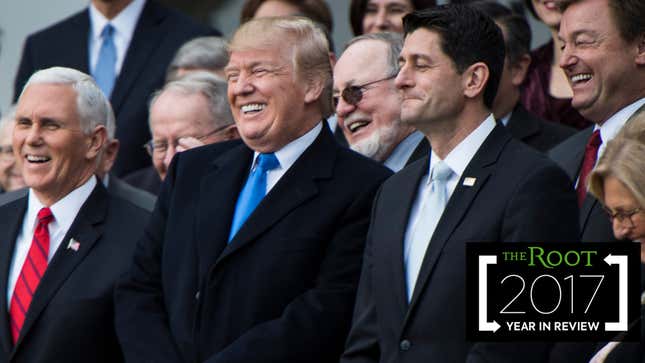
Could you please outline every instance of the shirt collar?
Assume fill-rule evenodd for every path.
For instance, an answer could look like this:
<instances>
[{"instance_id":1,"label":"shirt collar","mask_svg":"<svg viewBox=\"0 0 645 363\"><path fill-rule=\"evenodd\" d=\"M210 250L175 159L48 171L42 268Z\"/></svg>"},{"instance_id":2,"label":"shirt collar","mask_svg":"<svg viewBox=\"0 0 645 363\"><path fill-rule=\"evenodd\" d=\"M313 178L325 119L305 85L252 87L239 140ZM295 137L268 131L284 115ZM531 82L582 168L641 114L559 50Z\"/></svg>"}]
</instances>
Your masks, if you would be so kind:
<instances>
[{"instance_id":1,"label":"shirt collar","mask_svg":"<svg viewBox=\"0 0 645 363\"><path fill-rule=\"evenodd\" d=\"M130 4L123 9L118 15L109 21L91 2L89 8L89 12L92 36L93 40L98 41L100 38L102 30L108 22L112 24L115 29L115 34L123 38L128 44L132 37L139 17L147 0L133 0Z\"/></svg>"},{"instance_id":2,"label":"shirt collar","mask_svg":"<svg viewBox=\"0 0 645 363\"><path fill-rule=\"evenodd\" d=\"M642 98L618 111L600 126L596 124L593 130L600 130L600 134L602 143L599 149L599 155L602 155L606 144L613 139L631 116L641 107L645 104L645 98Z\"/></svg>"},{"instance_id":3,"label":"shirt collar","mask_svg":"<svg viewBox=\"0 0 645 363\"><path fill-rule=\"evenodd\" d=\"M92 176L83 184L49 207L54 218L51 224L51 228L56 229L61 229L65 231L69 230L80 209L96 186L96 177ZM30 228L32 231L35 227L37 222L37 213L45 206L30 188L28 200L27 219L31 223Z\"/></svg>"},{"instance_id":4,"label":"shirt collar","mask_svg":"<svg viewBox=\"0 0 645 363\"><path fill-rule=\"evenodd\" d=\"M391 153L389 157L382 164L395 172L396 172L402 169L405 165L417 146L421 141L424 137L422 133L418 131L415 131L402 140L394 149Z\"/></svg>"},{"instance_id":5,"label":"shirt collar","mask_svg":"<svg viewBox=\"0 0 645 363\"><path fill-rule=\"evenodd\" d=\"M322 129L322 122L319 122L318 124L306 133L298 138L292 141L274 153L280 164L280 169L286 170L290 168L304 151L312 144ZM254 157L252 165L254 167L259 153L254 151Z\"/></svg>"},{"instance_id":6,"label":"shirt collar","mask_svg":"<svg viewBox=\"0 0 645 363\"><path fill-rule=\"evenodd\" d=\"M496 121L491 113L485 120L452 150L449 153L443 161L447 164L459 179L477 151L495 127L496 125ZM442 160L431 150L430 163L428 173L430 176L430 172L435 164ZM428 183L431 183L431 178L428 178Z\"/></svg>"}]
</instances>

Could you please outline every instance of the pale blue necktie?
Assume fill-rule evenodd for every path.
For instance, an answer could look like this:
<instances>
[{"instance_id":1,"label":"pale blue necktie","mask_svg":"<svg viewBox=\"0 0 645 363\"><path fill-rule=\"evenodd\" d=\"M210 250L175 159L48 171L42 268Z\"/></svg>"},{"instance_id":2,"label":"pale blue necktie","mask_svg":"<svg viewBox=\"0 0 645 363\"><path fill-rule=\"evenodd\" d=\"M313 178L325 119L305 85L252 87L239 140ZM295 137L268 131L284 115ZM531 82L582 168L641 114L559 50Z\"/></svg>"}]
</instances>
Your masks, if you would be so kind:
<instances>
[{"instance_id":1,"label":"pale blue necktie","mask_svg":"<svg viewBox=\"0 0 645 363\"><path fill-rule=\"evenodd\" d=\"M250 175L239 196L237 201L232 225L229 236L229 243L266 194L267 188L267 172L281 166L274 153L268 153L266 154L259 154L256 161L256 166Z\"/></svg>"},{"instance_id":2,"label":"pale blue necktie","mask_svg":"<svg viewBox=\"0 0 645 363\"><path fill-rule=\"evenodd\" d=\"M432 167L430 179L431 182L427 192L422 201L417 220L412 231L412 237L404 252L404 258L406 277L408 301L411 300L420 269L429 244L438 222L443 212L448 199L447 182L452 174L452 170L443 161L439 161Z\"/></svg>"},{"instance_id":3,"label":"pale blue necktie","mask_svg":"<svg viewBox=\"0 0 645 363\"><path fill-rule=\"evenodd\" d=\"M110 98L114 85L116 76L115 69L117 54L113 39L114 27L108 23L101 32L102 44L99 52L98 59L93 75L99 87L104 93L107 98Z\"/></svg>"}]
</instances>

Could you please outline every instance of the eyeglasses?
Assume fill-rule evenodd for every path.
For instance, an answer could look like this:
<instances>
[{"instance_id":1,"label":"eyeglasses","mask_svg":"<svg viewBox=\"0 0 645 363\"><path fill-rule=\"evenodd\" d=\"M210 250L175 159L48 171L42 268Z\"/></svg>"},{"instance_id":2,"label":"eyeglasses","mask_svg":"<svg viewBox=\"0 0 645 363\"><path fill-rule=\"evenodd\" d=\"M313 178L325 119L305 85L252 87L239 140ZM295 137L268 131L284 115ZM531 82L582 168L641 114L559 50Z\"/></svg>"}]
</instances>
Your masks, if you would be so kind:
<instances>
[{"instance_id":1,"label":"eyeglasses","mask_svg":"<svg viewBox=\"0 0 645 363\"><path fill-rule=\"evenodd\" d=\"M642 211L642 208L636 208L629 211L619 211L613 212L604 206L604 210L607 214L609 218L610 222L614 223L614 220L618 220L621 225L625 225L625 221L627 221L630 228L634 228L635 226L633 219L633 216L637 214Z\"/></svg>"},{"instance_id":2,"label":"eyeglasses","mask_svg":"<svg viewBox=\"0 0 645 363\"><path fill-rule=\"evenodd\" d=\"M367 87L377 83L381 82L395 78L397 75L397 73L390 75L385 78L369 82L362 85L356 85L350 86L346 88L341 92L340 97L347 103L351 105L355 106L362 100L364 92L370 88ZM339 98L336 94L333 98L335 108L338 104Z\"/></svg>"},{"instance_id":3,"label":"eyeglasses","mask_svg":"<svg viewBox=\"0 0 645 363\"><path fill-rule=\"evenodd\" d=\"M6 146L0 146L0 161L7 162L13 161L14 160L13 147L10 145Z\"/></svg>"},{"instance_id":4,"label":"eyeglasses","mask_svg":"<svg viewBox=\"0 0 645 363\"><path fill-rule=\"evenodd\" d=\"M169 146L168 141L161 141L149 140L143 147L151 157L160 159L165 156ZM201 136L193 136L196 140L202 141L211 136L225 129L232 125L225 125L215 129ZM173 147L176 148L178 144L178 138L173 142ZM182 137L188 137L187 135Z\"/></svg>"}]
</instances>

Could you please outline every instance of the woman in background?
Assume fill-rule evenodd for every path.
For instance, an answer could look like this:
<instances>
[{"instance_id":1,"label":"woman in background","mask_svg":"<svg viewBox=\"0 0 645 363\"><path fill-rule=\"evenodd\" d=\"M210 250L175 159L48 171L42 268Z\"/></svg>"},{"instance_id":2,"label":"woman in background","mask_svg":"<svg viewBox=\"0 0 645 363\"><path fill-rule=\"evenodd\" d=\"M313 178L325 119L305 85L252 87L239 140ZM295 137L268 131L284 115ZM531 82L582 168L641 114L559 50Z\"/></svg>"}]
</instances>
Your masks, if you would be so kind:
<instances>
[{"instance_id":1,"label":"woman in background","mask_svg":"<svg viewBox=\"0 0 645 363\"><path fill-rule=\"evenodd\" d=\"M561 56L561 51L558 36L561 14L555 0L525 0L525 4L532 14L549 28L551 35L551 40L542 46L530 52L532 60L522 87L521 101L527 110L543 119L568 125L578 129L585 128L592 124L583 117L571 105L571 99L573 95L569 82L564 72L559 66L559 60Z\"/></svg>"},{"instance_id":2,"label":"woman in background","mask_svg":"<svg viewBox=\"0 0 645 363\"><path fill-rule=\"evenodd\" d=\"M394 32L403 33L402 18L405 14L415 11L437 5L435 0L352 0L350 7L350 21L353 31L356 36L364 34L383 32Z\"/></svg>"},{"instance_id":3,"label":"woman in background","mask_svg":"<svg viewBox=\"0 0 645 363\"><path fill-rule=\"evenodd\" d=\"M630 122L629 128L623 130L616 138L609 142L605 151L590 176L589 181L589 192L602 202L611 221L615 237L620 240L629 240L640 243L641 271L641 312L640 319L642 323L645 304L645 296L643 282L645 275L645 144L642 139L645 134L645 112ZM620 336L614 341L600 346L589 363L602 363L619 362L623 363L636 362L642 363L643 356L642 345L645 345L645 324L641 324L640 343L633 343L621 342ZM630 322L630 330L635 325L637 321Z\"/></svg>"}]
</instances>

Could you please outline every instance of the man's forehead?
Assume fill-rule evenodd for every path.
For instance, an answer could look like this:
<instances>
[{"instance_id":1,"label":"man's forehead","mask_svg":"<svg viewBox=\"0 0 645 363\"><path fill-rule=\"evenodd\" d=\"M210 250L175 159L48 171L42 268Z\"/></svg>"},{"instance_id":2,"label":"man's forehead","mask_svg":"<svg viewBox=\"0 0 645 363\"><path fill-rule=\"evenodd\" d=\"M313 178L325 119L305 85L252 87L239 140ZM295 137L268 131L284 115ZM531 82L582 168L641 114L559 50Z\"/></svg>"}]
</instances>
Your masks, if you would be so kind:
<instances>
[{"instance_id":1,"label":"man's forehead","mask_svg":"<svg viewBox=\"0 0 645 363\"><path fill-rule=\"evenodd\" d=\"M67 84L51 83L38 83L28 85L23 92L18 101L16 108L16 116L22 116L26 113L32 113L36 111L42 111L53 112L57 111L61 112L73 110L76 111L76 92L72 86Z\"/></svg>"},{"instance_id":2,"label":"man's forehead","mask_svg":"<svg viewBox=\"0 0 645 363\"><path fill-rule=\"evenodd\" d=\"M387 49L385 43L378 41L361 41L349 47L339 59L334 69L334 86L345 86L366 81L370 81L372 77L381 77L386 76L387 66ZM367 43L362 45L359 43ZM374 43L379 43L383 45L376 44Z\"/></svg>"}]
</instances>

